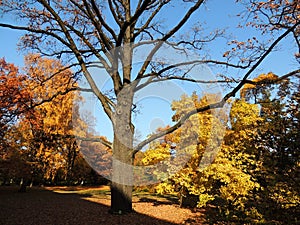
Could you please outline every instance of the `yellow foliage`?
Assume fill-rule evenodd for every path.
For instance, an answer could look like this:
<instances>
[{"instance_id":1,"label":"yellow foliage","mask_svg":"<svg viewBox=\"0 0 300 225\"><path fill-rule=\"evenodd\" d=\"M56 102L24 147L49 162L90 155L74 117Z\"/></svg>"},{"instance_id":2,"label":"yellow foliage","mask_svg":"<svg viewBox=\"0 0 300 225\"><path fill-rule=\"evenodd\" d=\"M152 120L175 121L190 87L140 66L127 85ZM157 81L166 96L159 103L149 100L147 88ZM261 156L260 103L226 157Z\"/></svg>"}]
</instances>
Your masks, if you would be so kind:
<instances>
[{"instance_id":1,"label":"yellow foliage","mask_svg":"<svg viewBox=\"0 0 300 225\"><path fill-rule=\"evenodd\" d=\"M266 74L262 74L252 80L253 83L249 84L245 84L243 88L241 89L240 94L242 99L245 99L250 92L251 94L251 91L256 91L254 90L259 89L268 85L272 84L278 80L278 76L274 74L271 72L270 72Z\"/></svg>"},{"instance_id":2,"label":"yellow foliage","mask_svg":"<svg viewBox=\"0 0 300 225\"><path fill-rule=\"evenodd\" d=\"M223 122L226 121L224 114L217 118L212 109L206 112L193 115L180 129L169 136L167 140L176 140L176 146L177 155L185 155L190 157L183 168L179 169L176 174L171 177L174 183L186 188L192 194L199 195L199 206L203 206L208 202L214 199L214 194L220 193L220 197L230 201L237 201L241 206L243 197L247 196L253 189L258 187L256 182L251 180L251 176L245 170L245 165L249 165L253 160L252 156L242 152L234 152L235 148L223 144L219 153L215 159L215 153L221 142L224 134L224 125L220 119L223 118ZM251 126L259 119L259 110L257 106L248 104L242 101L234 103L231 112L231 118L235 122L234 126L240 129L239 135L247 136L247 132L242 129ZM195 93L190 97L184 95L180 101L173 101L172 108L176 112L173 119L177 120L183 115L194 107L198 107L207 104L209 99L218 99L211 96L213 95L206 96L200 99ZM153 146L145 152L143 161L146 166L169 158L169 145L162 147L158 142L154 149ZM161 193L168 191L173 191L170 184L166 183L158 185L157 191ZM222 185L218 187L213 186L216 181L220 182Z\"/></svg>"},{"instance_id":3,"label":"yellow foliage","mask_svg":"<svg viewBox=\"0 0 300 225\"><path fill-rule=\"evenodd\" d=\"M271 198L280 205L282 206L280 207L287 209L291 207L299 206L300 204L300 197L298 194L298 192L291 187L286 183L282 182L278 182L275 186L271 188L270 193L271 191Z\"/></svg>"},{"instance_id":4,"label":"yellow foliage","mask_svg":"<svg viewBox=\"0 0 300 225\"><path fill-rule=\"evenodd\" d=\"M231 125L234 130L239 130L240 134L247 131L244 129L250 129L258 125L258 123L262 121L262 119L260 116L260 110L258 106L259 105L247 103L246 101L242 100L236 100L233 104L230 113L230 119Z\"/></svg>"},{"instance_id":5,"label":"yellow foliage","mask_svg":"<svg viewBox=\"0 0 300 225\"><path fill-rule=\"evenodd\" d=\"M168 183L162 182L164 183L160 183L155 187L155 191L159 194L174 194L174 187Z\"/></svg>"},{"instance_id":6,"label":"yellow foliage","mask_svg":"<svg viewBox=\"0 0 300 225\"><path fill-rule=\"evenodd\" d=\"M157 145L152 147L154 147L154 148L147 150L144 154L142 161L143 165L147 165L145 166L156 164L170 158L170 150L169 152L170 146L168 145L164 147L160 146L161 145Z\"/></svg>"},{"instance_id":7,"label":"yellow foliage","mask_svg":"<svg viewBox=\"0 0 300 225\"><path fill-rule=\"evenodd\" d=\"M237 208L243 209L247 198L252 195L252 191L260 187L258 183L251 175L261 164L255 159L244 140L250 140L256 133L254 128L261 120L259 113L259 106L247 103L242 100L238 100L233 103L230 113L230 120L232 128L225 131L223 124L227 122L226 115L218 115L212 110L197 114L192 116L180 129L169 136L168 140L176 140L176 145L177 155L181 155L190 156L187 161L176 173L171 175L168 181L158 185L155 191L162 193L173 192L174 185L186 188L190 194L199 195L198 207L202 207L217 198L222 199L229 204L233 205ZM202 106L207 104L209 99L214 99L212 95L201 98L194 94L190 97L184 95L180 101L174 101L171 108L176 111L173 119L177 120L183 115L194 107ZM169 151L169 146L161 147L157 146L146 151L144 160L148 165L166 159ZM225 142L221 141L225 133Z\"/></svg>"}]
</instances>

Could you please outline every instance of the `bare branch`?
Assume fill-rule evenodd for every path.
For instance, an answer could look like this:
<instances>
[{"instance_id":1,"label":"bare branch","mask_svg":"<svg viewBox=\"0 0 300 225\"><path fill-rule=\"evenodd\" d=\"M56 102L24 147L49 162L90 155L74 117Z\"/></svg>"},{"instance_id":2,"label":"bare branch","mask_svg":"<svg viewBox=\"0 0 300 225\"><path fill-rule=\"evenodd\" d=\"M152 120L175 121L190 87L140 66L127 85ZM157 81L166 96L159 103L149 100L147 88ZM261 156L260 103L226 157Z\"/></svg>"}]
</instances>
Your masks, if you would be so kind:
<instances>
[{"instance_id":1,"label":"bare branch","mask_svg":"<svg viewBox=\"0 0 300 225\"><path fill-rule=\"evenodd\" d=\"M79 50L78 49L72 37L65 24L62 20L61 18L51 6L44 0L39 0L39 1L53 16L58 23L66 37L70 44L69 45L70 49L74 52L75 56L77 59L87 80L94 92L97 97L101 103L102 106L105 112L110 119L112 118L112 110L106 100L106 96L100 91L91 75L87 69L86 65Z\"/></svg>"},{"instance_id":2,"label":"bare branch","mask_svg":"<svg viewBox=\"0 0 300 225\"><path fill-rule=\"evenodd\" d=\"M112 149L112 143L108 141L103 139L104 138L94 137L83 137L75 135L63 135L70 138L75 138L81 141L94 142L98 142L102 144L111 149Z\"/></svg>"},{"instance_id":3,"label":"bare branch","mask_svg":"<svg viewBox=\"0 0 300 225\"><path fill-rule=\"evenodd\" d=\"M205 0L198 0L195 5L191 7L185 15L174 28L169 31L162 39L161 37L161 41L166 41L172 36L180 29L181 29L183 25L187 22L193 13L201 6L204 1Z\"/></svg>"},{"instance_id":4,"label":"bare branch","mask_svg":"<svg viewBox=\"0 0 300 225\"><path fill-rule=\"evenodd\" d=\"M295 76L299 77L300 71L300 69L296 70L295 70L288 73L277 78L278 79L267 80L269 81L262 80L258 81L248 80L245 81L245 85L246 83L249 84L257 85L268 84L275 84L279 83L284 80L286 80L291 77L294 76Z\"/></svg>"},{"instance_id":5,"label":"bare branch","mask_svg":"<svg viewBox=\"0 0 300 225\"><path fill-rule=\"evenodd\" d=\"M138 28L138 30L134 35L133 39L134 39L138 36L144 31L145 31L146 27L147 29L148 27L151 22L161 9L164 5L165 5L170 1L161 1L159 5L152 13L144 24L141 28ZM141 11L141 8L143 7L141 7L137 10ZM139 13L141 14L143 12Z\"/></svg>"},{"instance_id":6,"label":"bare branch","mask_svg":"<svg viewBox=\"0 0 300 225\"><path fill-rule=\"evenodd\" d=\"M45 34L53 37L59 41L66 46L70 48L70 44L67 42L61 37L56 34L46 30L37 29L23 26L18 26L9 24L1 23L0 22L0 27L9 28L15 30L19 30L28 31L34 33L41 34Z\"/></svg>"},{"instance_id":7,"label":"bare branch","mask_svg":"<svg viewBox=\"0 0 300 225\"><path fill-rule=\"evenodd\" d=\"M248 78L262 62L271 52L278 43L283 39L291 32L300 24L300 20L299 22L294 25L294 26L287 30L274 41L267 50L257 62L255 63L253 67L251 67L243 77L243 78L240 82L232 91L227 94L218 102L211 104L192 110L181 117L177 123L166 130L160 132L150 136L150 137L143 141L134 148L133 153L132 151L133 156L139 151L146 145L155 140L167 134L171 133L182 126L192 115L206 111L211 109L222 108L229 98L234 97L235 97L236 93L248 82ZM292 72L292 74L297 74L298 70Z\"/></svg>"},{"instance_id":8,"label":"bare branch","mask_svg":"<svg viewBox=\"0 0 300 225\"><path fill-rule=\"evenodd\" d=\"M195 5L191 7L180 22L163 37L160 39L159 40L159 41L148 55L137 76L136 80L143 78L144 74L148 67L153 57L158 50L159 50L163 43L164 42L166 41L178 31L188 20L191 16L201 5L204 1L205 0L198 0Z\"/></svg>"},{"instance_id":9,"label":"bare branch","mask_svg":"<svg viewBox=\"0 0 300 225\"><path fill-rule=\"evenodd\" d=\"M197 80L183 76L178 76L174 75L170 76L163 76L162 74L172 69L178 68L182 66L184 66L191 65L191 66L208 64L223 65L234 68L246 69L250 66L250 62L246 65L241 65L233 64L226 62L211 60L195 60L191 61L173 64L166 67L157 72L153 72L149 74L143 76L143 78L151 77L151 79L150 79L144 83L140 84L135 90L139 90L143 88L152 83L163 82L161 81L172 80L177 80L188 81L188 82L208 84L213 83L224 83L233 82L237 83L237 81L235 80L226 79L222 80L214 80L216 81L210 80ZM186 74L189 72L185 73Z\"/></svg>"},{"instance_id":10,"label":"bare branch","mask_svg":"<svg viewBox=\"0 0 300 225\"><path fill-rule=\"evenodd\" d=\"M115 2L114 0L108 0L110 11L112 14L115 21L119 26L120 27L121 27L124 21L124 17L123 19L121 12L120 14L118 7Z\"/></svg>"},{"instance_id":11,"label":"bare branch","mask_svg":"<svg viewBox=\"0 0 300 225\"><path fill-rule=\"evenodd\" d=\"M101 40L99 40L99 41L103 48L104 52L108 52L104 50L105 49L107 49L109 51L114 47L112 42L110 40L105 34L101 28L101 21L99 24L98 20L97 22L94 13L90 10L92 10L89 5L87 1L85 0L83 1L86 9L88 13L88 15L97 31L99 36L100 36ZM95 10L94 7L93 5L93 10ZM84 36L83 34L82 36ZM100 16L101 18L101 15Z\"/></svg>"},{"instance_id":12,"label":"bare branch","mask_svg":"<svg viewBox=\"0 0 300 225\"><path fill-rule=\"evenodd\" d=\"M93 142L97 142L102 144L107 147L111 149L112 147L112 143L108 141L103 138L99 137L84 137L76 135L66 134L51 134L49 135L53 138L74 138L81 141Z\"/></svg>"},{"instance_id":13,"label":"bare branch","mask_svg":"<svg viewBox=\"0 0 300 225\"><path fill-rule=\"evenodd\" d=\"M101 25L111 34L115 41L117 40L117 36L112 28L106 23L101 14L101 12L100 12L98 7L97 6L95 1L93 0L91 0L91 2L93 9L95 12L99 20Z\"/></svg>"},{"instance_id":14,"label":"bare branch","mask_svg":"<svg viewBox=\"0 0 300 225\"><path fill-rule=\"evenodd\" d=\"M66 27L67 27L77 35L89 48L91 52L92 53L99 59L102 65L103 65L107 72L111 71L110 70L110 66L107 63L106 61L99 52L99 50L94 47L90 42L84 35L84 34L77 30L73 27L69 25L66 25ZM106 52L105 49L104 52ZM103 43L105 42L104 40ZM103 50L102 48L101 50Z\"/></svg>"},{"instance_id":15,"label":"bare branch","mask_svg":"<svg viewBox=\"0 0 300 225\"><path fill-rule=\"evenodd\" d=\"M93 93L95 94L93 90L89 88L85 88L77 87L76 88L72 88L72 90L77 91L86 92ZM114 108L115 108L115 103L110 99L106 96L104 94L104 98L105 97L107 102Z\"/></svg>"}]
</instances>

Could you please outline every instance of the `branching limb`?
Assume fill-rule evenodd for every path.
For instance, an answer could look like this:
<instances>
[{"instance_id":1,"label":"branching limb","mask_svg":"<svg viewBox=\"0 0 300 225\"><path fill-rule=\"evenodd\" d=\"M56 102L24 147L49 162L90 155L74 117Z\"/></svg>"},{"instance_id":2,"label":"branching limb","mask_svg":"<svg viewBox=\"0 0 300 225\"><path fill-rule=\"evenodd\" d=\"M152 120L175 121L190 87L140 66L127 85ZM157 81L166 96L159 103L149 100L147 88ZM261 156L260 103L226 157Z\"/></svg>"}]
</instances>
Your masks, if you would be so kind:
<instances>
[{"instance_id":1,"label":"branching limb","mask_svg":"<svg viewBox=\"0 0 300 225\"><path fill-rule=\"evenodd\" d=\"M27 31L38 34L43 34L48 35L56 39L64 45L70 48L70 44L63 39L63 38L56 34L51 32L51 31L40 29L30 28L32 27L20 26L12 25L10 24L0 23L0 27L9 28L14 30Z\"/></svg>"},{"instance_id":2,"label":"branching limb","mask_svg":"<svg viewBox=\"0 0 300 225\"><path fill-rule=\"evenodd\" d=\"M106 96L100 91L91 75L87 69L86 65L80 52L77 47L77 46L65 24L62 20L61 18L56 12L48 3L46 0L39 0L39 1L52 15L58 23L62 30L65 36L69 43L69 48L73 51L78 62L90 86L101 103L102 106L105 112L110 119L112 118L112 110L106 100Z\"/></svg>"},{"instance_id":3,"label":"branching limb","mask_svg":"<svg viewBox=\"0 0 300 225\"><path fill-rule=\"evenodd\" d=\"M74 135L62 135L56 134L53 136L57 136L65 138L76 138L77 140L91 142L98 142L102 144L111 149L112 147L112 143L100 137L85 137Z\"/></svg>"},{"instance_id":4,"label":"branching limb","mask_svg":"<svg viewBox=\"0 0 300 225\"><path fill-rule=\"evenodd\" d=\"M97 6L95 0L91 0L91 2L93 9L95 12L99 20L101 25L109 32L115 41L117 40L117 36L113 29L106 23Z\"/></svg>"},{"instance_id":5,"label":"branching limb","mask_svg":"<svg viewBox=\"0 0 300 225\"><path fill-rule=\"evenodd\" d=\"M121 27L124 21L124 19L121 13L118 8L118 6L115 1L116 0L108 0L110 11L113 16L113 17L115 21L119 26L120 27Z\"/></svg>"},{"instance_id":6,"label":"branching limb","mask_svg":"<svg viewBox=\"0 0 300 225\"><path fill-rule=\"evenodd\" d=\"M185 15L179 22L176 26L167 33L166 34L162 39L161 37L161 41L166 41L175 34L178 30L182 28L184 24L188 21L192 14L203 4L204 0L198 0L195 5L191 7Z\"/></svg>"},{"instance_id":7,"label":"branching limb","mask_svg":"<svg viewBox=\"0 0 300 225\"><path fill-rule=\"evenodd\" d=\"M75 91L86 92L93 93L95 94L93 90L89 88L86 88L76 87L71 89ZM107 96L103 96L107 99L106 100L110 105L111 106L114 108L116 107L114 102L109 98Z\"/></svg>"},{"instance_id":8,"label":"branching limb","mask_svg":"<svg viewBox=\"0 0 300 225\"><path fill-rule=\"evenodd\" d=\"M198 108L196 108L182 116L177 123L166 130L160 132L150 136L150 137L143 141L134 148L133 153L132 151L133 156L145 146L151 142L167 134L171 133L183 125L192 115L212 109L220 108L224 106L228 99L235 96L237 93L248 81L249 76L253 73L264 60L271 52L279 42L283 39L291 32L300 24L300 21L297 23L292 27L287 30L274 41L262 56L247 72L243 77L243 78L240 82L232 91L227 94L218 102L211 104ZM293 71L292 74L297 74L298 72Z\"/></svg>"},{"instance_id":9,"label":"branching limb","mask_svg":"<svg viewBox=\"0 0 300 225\"><path fill-rule=\"evenodd\" d=\"M195 67L193 66L208 64L223 65L234 68L245 69L249 67L250 66L250 62L246 65L231 64L231 63L221 61L209 60L193 60L191 61L178 63L170 65L162 69L157 72L153 72L145 75L143 76L144 78L151 77L151 79L149 79L145 82L139 85L135 90L139 90L145 87L150 84L154 83L161 82L168 80L175 80L188 81L188 82L208 84L213 83L225 83L232 82L230 79L216 80L198 80L184 76L177 75L163 76L163 73L167 72L173 69L180 69L180 67L184 66L188 66ZM235 79L233 82L234 82L236 83ZM186 72L185 75L187 74Z\"/></svg>"},{"instance_id":10,"label":"branching limb","mask_svg":"<svg viewBox=\"0 0 300 225\"><path fill-rule=\"evenodd\" d=\"M152 59L155 54L160 48L165 41L166 41L171 37L188 21L191 16L201 5L204 1L205 0L199 0L189 9L185 15L180 21L178 24L162 37L152 50L148 55L137 76L136 80L142 79Z\"/></svg>"},{"instance_id":11,"label":"branching limb","mask_svg":"<svg viewBox=\"0 0 300 225\"><path fill-rule=\"evenodd\" d=\"M262 80L260 81L246 80L245 83L254 85L272 84L276 84L282 82L280 81L286 80L291 77L293 76L297 76L299 78L300 73L300 69L296 70L295 70L288 73L277 78L278 79L267 80L269 81Z\"/></svg>"},{"instance_id":12,"label":"branching limb","mask_svg":"<svg viewBox=\"0 0 300 225\"><path fill-rule=\"evenodd\" d=\"M86 0L84 0L84 5L87 11L88 15L97 31L98 35L100 36L101 40L99 40L99 44L100 43L102 47L104 52L110 51L110 50L114 48L113 44L108 37L107 37L102 29L102 25L100 21L100 24L99 21L96 20L96 17L92 10L95 10L93 6L93 9L92 9ZM98 10L97 13L101 13ZM100 16L101 18L101 15L99 14L98 17ZM80 35L83 36L84 38L84 35ZM91 48L91 46L88 47ZM105 50L106 48L107 50L107 51ZM86 43L86 40L85 41Z\"/></svg>"},{"instance_id":13,"label":"branching limb","mask_svg":"<svg viewBox=\"0 0 300 225\"><path fill-rule=\"evenodd\" d=\"M150 24L153 20L157 14L158 14L162 7L168 3L170 1L161 1L159 5L151 14L147 20L142 27L138 28L136 33L134 33L133 38L134 40L137 37L148 28Z\"/></svg>"}]
</instances>

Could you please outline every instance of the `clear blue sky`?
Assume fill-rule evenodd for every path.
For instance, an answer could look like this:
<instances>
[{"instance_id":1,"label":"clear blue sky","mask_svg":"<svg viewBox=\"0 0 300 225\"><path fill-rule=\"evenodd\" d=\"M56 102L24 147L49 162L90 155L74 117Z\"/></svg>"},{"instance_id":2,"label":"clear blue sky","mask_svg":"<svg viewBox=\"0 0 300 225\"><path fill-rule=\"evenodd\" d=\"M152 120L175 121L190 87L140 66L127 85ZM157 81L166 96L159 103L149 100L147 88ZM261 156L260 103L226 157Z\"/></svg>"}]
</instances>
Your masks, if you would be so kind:
<instances>
[{"instance_id":1,"label":"clear blue sky","mask_svg":"<svg viewBox=\"0 0 300 225\"><path fill-rule=\"evenodd\" d=\"M140 97L138 102L140 107L140 113L135 116L134 119L136 125L136 129L141 132L141 136L145 137L149 132L153 132L157 127L166 125L171 123L171 117L172 113L169 106L171 100L170 96L174 99L178 99L181 94L186 93L190 94L195 88L199 93L202 89L195 86L181 86L177 83L172 83L168 86L158 86L152 87L153 89L148 91L149 96ZM240 12L241 8L236 7L233 0L226 0L222 1L216 0L210 0L206 5L204 10L192 17L192 22L204 19L207 21L207 27L216 27L225 28L235 36L245 39L255 36L257 34L242 31L242 30L236 28L238 21L239 20L233 16ZM291 41L288 39L281 44L281 49L271 56L267 58L262 67L256 74L271 71L277 74L283 74L292 69L296 69L300 66L293 59L291 54L292 46L290 45ZM0 28L0 58L5 57L6 61L21 67L23 66L23 53L17 51L17 45L18 40L23 33L21 32ZM107 137L112 141L112 133L110 123L103 113L95 109L99 107L98 103L89 102L93 113L97 119L97 123L96 130ZM169 23L175 23L177 12L176 10L183 10L180 8L177 9L173 8L165 16ZM210 48L211 54L218 54L224 52L226 46L216 45L212 50ZM0 18L0 21L14 21L14 18ZM164 93L168 93L169 97L165 98ZM155 93L152 97L150 93L152 90ZM216 71L212 71L214 74Z\"/></svg>"}]
</instances>

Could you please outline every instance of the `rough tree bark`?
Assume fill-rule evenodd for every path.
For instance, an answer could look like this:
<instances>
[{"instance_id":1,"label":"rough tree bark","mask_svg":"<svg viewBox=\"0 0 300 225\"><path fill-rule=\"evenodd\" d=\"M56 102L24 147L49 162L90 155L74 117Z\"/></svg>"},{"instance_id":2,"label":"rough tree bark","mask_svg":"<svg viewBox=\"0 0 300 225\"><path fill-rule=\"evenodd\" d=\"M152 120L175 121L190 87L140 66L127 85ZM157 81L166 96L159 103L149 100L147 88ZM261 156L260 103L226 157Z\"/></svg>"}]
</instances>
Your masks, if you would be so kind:
<instances>
[{"instance_id":1,"label":"rough tree bark","mask_svg":"<svg viewBox=\"0 0 300 225\"><path fill-rule=\"evenodd\" d=\"M121 214L128 213L132 211L132 190L133 188L132 183L133 171L131 166L133 161L130 154L124 154L124 151L129 153L131 149L126 146L116 137L113 144L114 148L114 156L112 168L112 172L111 195L111 207L110 212L114 214ZM131 138L129 133L127 138Z\"/></svg>"},{"instance_id":2,"label":"rough tree bark","mask_svg":"<svg viewBox=\"0 0 300 225\"><path fill-rule=\"evenodd\" d=\"M134 128L131 122L133 95L134 95L132 87L126 87L119 93L118 98L118 104L115 111L113 118L114 133L113 152L112 172L111 195L111 213L117 214L121 214L128 213L132 211L132 200L133 178L133 159L132 155L133 149L133 144Z\"/></svg>"}]
</instances>

